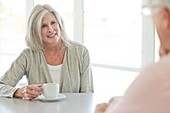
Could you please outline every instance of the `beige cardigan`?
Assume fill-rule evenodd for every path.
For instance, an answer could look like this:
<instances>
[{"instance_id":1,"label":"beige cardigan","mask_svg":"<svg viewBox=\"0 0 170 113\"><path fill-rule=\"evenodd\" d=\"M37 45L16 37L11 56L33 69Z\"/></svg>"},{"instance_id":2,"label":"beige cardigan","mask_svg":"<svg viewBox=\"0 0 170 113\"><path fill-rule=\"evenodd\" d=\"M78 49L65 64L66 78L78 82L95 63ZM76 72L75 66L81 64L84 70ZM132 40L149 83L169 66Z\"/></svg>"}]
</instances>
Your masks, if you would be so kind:
<instances>
[{"instance_id":1,"label":"beige cardigan","mask_svg":"<svg viewBox=\"0 0 170 113\"><path fill-rule=\"evenodd\" d=\"M53 82L48 69L46 61L44 55L42 51L36 51L29 49L25 49L20 55L12 64L10 68L4 75L0 80L0 96L11 97L13 97L14 92L17 90L16 85L23 76L26 75L28 82L28 84L41 84L51 82ZM60 81L60 92L63 93L83 93L94 92L93 89L93 83L92 72L90 64L89 54L87 48L82 45L72 41L69 41L69 47L67 47L62 67Z\"/></svg>"}]
</instances>

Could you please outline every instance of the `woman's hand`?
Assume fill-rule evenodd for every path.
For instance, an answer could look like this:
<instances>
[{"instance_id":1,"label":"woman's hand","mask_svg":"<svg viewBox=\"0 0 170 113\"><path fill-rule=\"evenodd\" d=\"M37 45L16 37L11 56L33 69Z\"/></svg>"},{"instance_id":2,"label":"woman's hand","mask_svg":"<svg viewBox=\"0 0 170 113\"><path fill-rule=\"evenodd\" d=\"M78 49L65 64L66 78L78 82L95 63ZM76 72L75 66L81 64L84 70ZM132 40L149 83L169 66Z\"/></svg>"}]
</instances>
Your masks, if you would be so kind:
<instances>
[{"instance_id":1,"label":"woman's hand","mask_svg":"<svg viewBox=\"0 0 170 113\"><path fill-rule=\"evenodd\" d=\"M31 100L39 96L40 94L41 96L42 88L42 84L35 84L33 85L27 85L24 89L20 89L20 88L14 93L14 97L19 97L27 100Z\"/></svg>"}]
</instances>

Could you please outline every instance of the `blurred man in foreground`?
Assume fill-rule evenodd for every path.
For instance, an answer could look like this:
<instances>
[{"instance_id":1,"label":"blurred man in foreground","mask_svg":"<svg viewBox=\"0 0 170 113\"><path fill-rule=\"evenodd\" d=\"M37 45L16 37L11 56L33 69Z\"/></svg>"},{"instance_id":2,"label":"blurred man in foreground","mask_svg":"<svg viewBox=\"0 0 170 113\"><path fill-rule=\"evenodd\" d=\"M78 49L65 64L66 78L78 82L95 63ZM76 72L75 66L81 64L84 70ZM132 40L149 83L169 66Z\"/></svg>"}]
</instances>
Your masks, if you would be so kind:
<instances>
[{"instance_id":1,"label":"blurred man in foreground","mask_svg":"<svg viewBox=\"0 0 170 113\"><path fill-rule=\"evenodd\" d=\"M142 0L144 1L142 7L144 13L148 13L153 17L153 21L156 27L157 32L160 40L160 49L159 53L161 57L159 61L146 67L139 75L130 86L127 90L122 98L118 103L113 105L114 101L107 103L98 105L97 104L95 113L170 113L170 0Z\"/></svg>"}]
</instances>

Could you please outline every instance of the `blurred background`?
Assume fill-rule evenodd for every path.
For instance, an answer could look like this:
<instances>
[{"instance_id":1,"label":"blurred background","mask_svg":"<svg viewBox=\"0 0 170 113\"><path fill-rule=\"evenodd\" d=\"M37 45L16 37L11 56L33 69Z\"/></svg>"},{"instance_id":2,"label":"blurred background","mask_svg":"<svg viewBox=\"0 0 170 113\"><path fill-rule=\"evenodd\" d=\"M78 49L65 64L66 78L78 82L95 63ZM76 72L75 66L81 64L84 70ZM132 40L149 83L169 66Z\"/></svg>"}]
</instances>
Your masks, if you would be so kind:
<instances>
[{"instance_id":1,"label":"blurred background","mask_svg":"<svg viewBox=\"0 0 170 113\"><path fill-rule=\"evenodd\" d=\"M158 53L159 43L155 29L150 16L143 16L141 12L141 6L142 0L123 0L125 1L117 0L0 0L0 78L5 73L12 63L18 56L26 46L25 41L25 36L26 26L27 20L32 9L36 4L49 4L59 12L63 18L65 23L66 30L70 38L83 44L87 47L89 51L92 64L94 81L94 87L95 93L105 94L111 94L117 96L123 95L123 94L126 89L135 78L143 67L144 66L150 63L155 62L159 59ZM26 84L26 80L24 77L20 82L20 84Z\"/></svg>"}]
</instances>

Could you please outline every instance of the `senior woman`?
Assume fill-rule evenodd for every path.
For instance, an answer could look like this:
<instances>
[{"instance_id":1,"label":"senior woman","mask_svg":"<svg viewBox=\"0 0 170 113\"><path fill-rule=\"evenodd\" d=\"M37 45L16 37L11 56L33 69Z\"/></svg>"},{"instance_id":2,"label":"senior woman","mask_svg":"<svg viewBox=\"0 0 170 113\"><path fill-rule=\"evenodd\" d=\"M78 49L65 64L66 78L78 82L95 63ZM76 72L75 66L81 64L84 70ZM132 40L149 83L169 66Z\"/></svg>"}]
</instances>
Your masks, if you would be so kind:
<instances>
[{"instance_id":1,"label":"senior woman","mask_svg":"<svg viewBox=\"0 0 170 113\"><path fill-rule=\"evenodd\" d=\"M145 12L150 13L153 18L153 21L156 27L157 31L160 41L160 55L161 57L159 61L155 63L150 65L143 70L130 86L125 93L121 100L115 105L114 104L114 100L110 103L106 103L97 105L96 109L96 113L170 113L170 60L170 0L143 0L144 2L142 7L145 15Z\"/></svg>"},{"instance_id":2,"label":"senior woman","mask_svg":"<svg viewBox=\"0 0 170 113\"><path fill-rule=\"evenodd\" d=\"M60 84L60 93L93 93L93 83L92 72L91 68L90 63L89 53L86 47L76 42L69 40L65 30L63 21L60 15L50 6L46 4L47 5L36 5L33 9L29 18L28 23L26 35L26 41L28 48L26 48L12 64L8 71L4 75L0 80L0 96L9 97L16 97L31 100L41 95L42 85L44 83L52 83L52 82ZM15 88L16 85L23 76L27 76L26 77L28 81L28 85L23 88Z\"/></svg>"}]
</instances>

